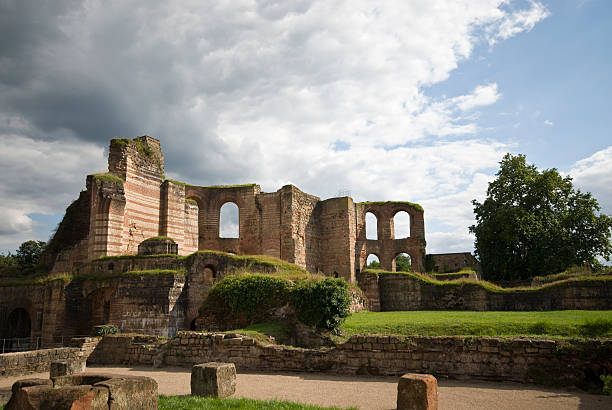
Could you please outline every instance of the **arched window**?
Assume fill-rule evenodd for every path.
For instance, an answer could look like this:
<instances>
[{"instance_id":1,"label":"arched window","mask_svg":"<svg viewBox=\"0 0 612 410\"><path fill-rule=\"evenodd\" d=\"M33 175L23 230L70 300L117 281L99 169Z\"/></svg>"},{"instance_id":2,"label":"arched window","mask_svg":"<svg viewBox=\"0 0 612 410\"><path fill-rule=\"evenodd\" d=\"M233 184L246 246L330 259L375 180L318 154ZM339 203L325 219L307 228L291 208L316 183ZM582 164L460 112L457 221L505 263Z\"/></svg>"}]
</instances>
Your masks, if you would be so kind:
<instances>
[{"instance_id":1,"label":"arched window","mask_svg":"<svg viewBox=\"0 0 612 410\"><path fill-rule=\"evenodd\" d=\"M409 254L405 253L401 253L396 256L395 260L396 270L398 272L410 272L412 271L411 264L411 259Z\"/></svg>"},{"instance_id":2,"label":"arched window","mask_svg":"<svg viewBox=\"0 0 612 410\"><path fill-rule=\"evenodd\" d=\"M376 216L371 212L367 212L366 215L365 219L366 239L370 239L377 240L378 238L378 231L377 224L378 222Z\"/></svg>"},{"instance_id":3,"label":"arched window","mask_svg":"<svg viewBox=\"0 0 612 410\"><path fill-rule=\"evenodd\" d=\"M368 268L379 269L380 267L380 261L377 255L373 254L369 254L366 261L366 265Z\"/></svg>"},{"instance_id":4,"label":"arched window","mask_svg":"<svg viewBox=\"0 0 612 410\"><path fill-rule=\"evenodd\" d=\"M220 210L219 229L219 238L239 238L239 208L235 203L231 202L227 202L222 206Z\"/></svg>"},{"instance_id":5,"label":"arched window","mask_svg":"<svg viewBox=\"0 0 612 410\"><path fill-rule=\"evenodd\" d=\"M407 238L410 237L410 215L404 211L400 211L395 214L393 222L394 222L394 235L395 239Z\"/></svg>"}]
</instances>

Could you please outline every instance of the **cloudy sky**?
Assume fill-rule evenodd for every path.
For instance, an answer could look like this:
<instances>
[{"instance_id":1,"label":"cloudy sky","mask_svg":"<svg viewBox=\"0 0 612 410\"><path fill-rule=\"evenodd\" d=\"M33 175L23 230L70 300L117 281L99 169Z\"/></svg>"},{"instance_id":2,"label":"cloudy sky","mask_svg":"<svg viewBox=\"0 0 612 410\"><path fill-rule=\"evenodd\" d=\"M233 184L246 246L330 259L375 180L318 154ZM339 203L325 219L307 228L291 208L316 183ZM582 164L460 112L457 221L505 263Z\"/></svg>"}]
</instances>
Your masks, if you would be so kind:
<instances>
[{"instance_id":1,"label":"cloudy sky","mask_svg":"<svg viewBox=\"0 0 612 410\"><path fill-rule=\"evenodd\" d=\"M106 170L106 148L111 138L150 135L162 140L168 177L200 185L257 182L268 192L290 183L324 199L349 190L355 200L409 200L424 205L428 252L470 251L474 245L467 228L473 221L471 199L482 199L504 153L525 153L529 162L573 175L576 186L594 193L606 213L612 213L612 139L609 125L612 57L612 4L607 0L388 0L312 1L296 0L166 1L0 0L0 251L14 250L26 239L47 240L68 205L84 187L86 174Z\"/></svg>"}]
</instances>

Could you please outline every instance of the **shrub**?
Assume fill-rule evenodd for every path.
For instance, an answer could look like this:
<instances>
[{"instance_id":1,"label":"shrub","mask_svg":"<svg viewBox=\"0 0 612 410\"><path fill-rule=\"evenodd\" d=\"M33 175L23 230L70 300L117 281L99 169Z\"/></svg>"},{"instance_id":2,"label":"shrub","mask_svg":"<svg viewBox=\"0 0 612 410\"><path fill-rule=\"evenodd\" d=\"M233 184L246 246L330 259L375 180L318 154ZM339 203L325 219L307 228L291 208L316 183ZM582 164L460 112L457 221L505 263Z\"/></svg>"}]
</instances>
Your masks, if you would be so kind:
<instances>
[{"instance_id":1,"label":"shrub","mask_svg":"<svg viewBox=\"0 0 612 410\"><path fill-rule=\"evenodd\" d=\"M97 336L104 336L118 333L118 326L113 324L108 324L104 325L94 326L94 335Z\"/></svg>"},{"instance_id":2,"label":"shrub","mask_svg":"<svg viewBox=\"0 0 612 410\"><path fill-rule=\"evenodd\" d=\"M326 278L318 281L312 280L303 281L294 287L291 293L291 302L295 309L298 319L304 323L320 329L333 330L334 332L349 314L350 298L347 283L342 279Z\"/></svg>"},{"instance_id":3,"label":"shrub","mask_svg":"<svg viewBox=\"0 0 612 410\"><path fill-rule=\"evenodd\" d=\"M289 290L291 282L283 278L275 277L270 275L254 274L239 275L230 276L217 283L212 287L208 297L219 300L226 304L233 314L244 314L250 318L254 317L256 314L271 308L281 306L288 301Z\"/></svg>"},{"instance_id":4,"label":"shrub","mask_svg":"<svg viewBox=\"0 0 612 410\"><path fill-rule=\"evenodd\" d=\"M612 375L602 375L604 374L600 375L600 379L603 383L603 387L602 390L603 394L612 395Z\"/></svg>"},{"instance_id":5,"label":"shrub","mask_svg":"<svg viewBox=\"0 0 612 410\"><path fill-rule=\"evenodd\" d=\"M336 330L343 321L349 315L350 297L347 283L342 279L327 278L323 279L300 279L297 284L282 276L255 274L244 274L228 276L213 286L200 310L200 314L229 311L234 317L244 315L251 324L254 319L263 320L267 311L290 303L300 321L308 325L321 329Z\"/></svg>"}]
</instances>

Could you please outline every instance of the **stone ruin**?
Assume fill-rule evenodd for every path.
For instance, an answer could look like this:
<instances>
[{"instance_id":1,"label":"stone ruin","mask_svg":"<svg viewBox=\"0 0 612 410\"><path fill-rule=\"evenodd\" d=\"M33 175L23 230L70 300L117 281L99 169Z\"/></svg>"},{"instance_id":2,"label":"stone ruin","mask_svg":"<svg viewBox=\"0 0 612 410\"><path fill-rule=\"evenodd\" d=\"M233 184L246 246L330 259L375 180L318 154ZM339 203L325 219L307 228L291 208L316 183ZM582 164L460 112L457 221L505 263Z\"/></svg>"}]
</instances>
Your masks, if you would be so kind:
<instances>
[{"instance_id":1,"label":"stone ruin","mask_svg":"<svg viewBox=\"0 0 612 410\"><path fill-rule=\"evenodd\" d=\"M358 272L364 269L368 255L376 254L383 269L394 270L395 258L400 253L408 253L415 271L422 271L425 253L425 239L423 211L419 205L406 202L354 202L349 196L324 200L303 192L292 185L287 185L275 192L266 193L256 184L229 186L198 186L165 179L164 159L159 140L145 136L132 139L113 139L109 146L108 173L88 175L85 189L69 208L55 235L50 242L44 259L54 272L73 272L83 264L103 256L136 254L141 243L150 237L171 237L180 255L187 255L199 250L217 250L238 254L267 255L294 263L310 271L343 278L354 283ZM239 209L239 238L221 238L219 224L221 206L232 201ZM410 237L395 238L394 215L404 210L410 216ZM369 211L377 217L378 240L366 239L365 216Z\"/></svg>"}]
</instances>

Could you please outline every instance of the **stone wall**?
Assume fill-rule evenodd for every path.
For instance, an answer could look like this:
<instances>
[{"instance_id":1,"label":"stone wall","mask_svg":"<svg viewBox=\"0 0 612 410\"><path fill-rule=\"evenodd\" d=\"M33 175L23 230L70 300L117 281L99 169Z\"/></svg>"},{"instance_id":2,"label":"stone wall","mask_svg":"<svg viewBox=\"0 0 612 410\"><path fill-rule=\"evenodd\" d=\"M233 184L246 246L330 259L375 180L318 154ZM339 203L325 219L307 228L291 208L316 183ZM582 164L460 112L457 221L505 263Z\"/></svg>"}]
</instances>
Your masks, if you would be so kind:
<instances>
[{"instance_id":1,"label":"stone wall","mask_svg":"<svg viewBox=\"0 0 612 410\"><path fill-rule=\"evenodd\" d=\"M598 382L598 375L612 372L612 340L597 341L567 340L546 340L456 337L412 337L402 338L390 336L353 336L344 344L329 349L311 349L293 348L274 345L262 346L252 338L234 334L218 334L191 332L179 332L177 336L168 342L131 336L106 336L90 357L89 363L102 364L146 365L168 365L189 367L194 364L214 361L235 363L238 370L277 371L322 371L345 374L400 375L408 372L433 373L440 377L570 385L584 386L590 382Z\"/></svg>"},{"instance_id":2,"label":"stone wall","mask_svg":"<svg viewBox=\"0 0 612 410\"><path fill-rule=\"evenodd\" d=\"M49 371L51 362L60 360L65 361L85 361L94 350L100 338L79 338L72 341L73 347L67 347L0 354L0 377L16 376Z\"/></svg>"},{"instance_id":3,"label":"stone wall","mask_svg":"<svg viewBox=\"0 0 612 410\"><path fill-rule=\"evenodd\" d=\"M423 211L418 205L404 202L364 202L356 204L356 224L355 263L360 271L365 269L368 255L373 254L378 257L382 269L395 272L395 259L398 254L403 253L410 255L413 271L424 272L425 245L424 216ZM410 236L406 238L395 238L394 219L395 215L401 211L408 212L410 219ZM366 216L368 212L375 214L377 221L377 239L366 239Z\"/></svg>"},{"instance_id":4,"label":"stone wall","mask_svg":"<svg viewBox=\"0 0 612 410\"><path fill-rule=\"evenodd\" d=\"M361 275L359 285L368 299L370 306L380 306L381 311L410 310L464 310L487 311L537 311L574 309L595 310L605 310L612 309L612 280L575 280L548 285L538 289L514 290L509 289L500 291L492 290L473 282L463 282L435 284L404 274L395 274L387 273L378 275L366 272Z\"/></svg>"},{"instance_id":5,"label":"stone wall","mask_svg":"<svg viewBox=\"0 0 612 410\"><path fill-rule=\"evenodd\" d=\"M480 264L476 258L469 252L461 252L459 253L431 254L426 255L432 259L434 272L446 273L449 272L456 272L465 268L471 268L477 272L481 272Z\"/></svg>"},{"instance_id":6,"label":"stone wall","mask_svg":"<svg viewBox=\"0 0 612 410\"><path fill-rule=\"evenodd\" d=\"M160 142L148 135L131 139L113 139L110 144L107 174L89 175L86 182L87 189L70 209L51 243L55 244L44 258L54 272L72 273L82 265L103 256L136 254L140 242L155 236L169 236L177 243L179 255L187 255L199 250L215 250L240 254L264 254L297 264L311 272L344 278L355 283L357 271L364 268L368 253L379 255L383 268L394 270L394 257L403 251L411 255L414 270L422 271L425 245L423 210L417 205L405 202L365 203L355 204L350 197L334 198L322 201L317 197L303 192L293 185L287 185L272 193L262 193L259 185L253 184L226 186L196 186L164 179L164 162ZM227 202L234 202L239 208L239 238L220 238L220 209ZM407 238L395 238L393 216L400 211L409 212L411 235ZM365 214L369 210L379 217L379 241L365 240ZM73 218L79 219L78 223L70 223Z\"/></svg>"}]
</instances>

